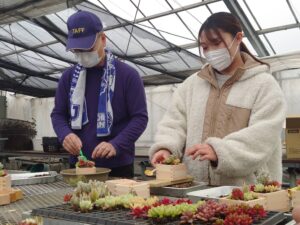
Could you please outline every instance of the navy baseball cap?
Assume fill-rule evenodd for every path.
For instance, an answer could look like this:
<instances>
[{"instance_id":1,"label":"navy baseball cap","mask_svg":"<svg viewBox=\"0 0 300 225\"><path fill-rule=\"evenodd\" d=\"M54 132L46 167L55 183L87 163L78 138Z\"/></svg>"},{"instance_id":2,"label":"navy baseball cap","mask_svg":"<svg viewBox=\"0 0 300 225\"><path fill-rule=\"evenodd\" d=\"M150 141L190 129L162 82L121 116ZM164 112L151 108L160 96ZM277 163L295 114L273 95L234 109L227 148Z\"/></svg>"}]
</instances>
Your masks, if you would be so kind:
<instances>
[{"instance_id":1,"label":"navy baseball cap","mask_svg":"<svg viewBox=\"0 0 300 225\"><path fill-rule=\"evenodd\" d=\"M96 40L98 32L102 31L103 27L102 23L98 16L90 12L86 11L82 11L80 10L69 17L67 23L68 33L68 37L66 46L66 50L78 49L82 49L87 50L92 48Z\"/></svg>"}]
</instances>

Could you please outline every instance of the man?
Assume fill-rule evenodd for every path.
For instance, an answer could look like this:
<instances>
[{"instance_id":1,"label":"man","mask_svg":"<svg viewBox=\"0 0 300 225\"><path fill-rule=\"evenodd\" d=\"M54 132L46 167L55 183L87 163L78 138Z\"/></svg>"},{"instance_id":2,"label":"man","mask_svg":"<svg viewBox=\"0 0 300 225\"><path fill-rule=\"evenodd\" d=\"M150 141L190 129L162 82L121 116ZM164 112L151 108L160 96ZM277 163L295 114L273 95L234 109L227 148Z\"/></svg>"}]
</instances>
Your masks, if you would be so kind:
<instances>
[{"instance_id":1,"label":"man","mask_svg":"<svg viewBox=\"0 0 300 225\"><path fill-rule=\"evenodd\" d=\"M142 81L136 70L124 63L116 59L109 51L105 49L106 43L106 39L100 19L92 13L85 11L79 11L70 16L67 22L68 30L67 51L71 51L75 54L78 64L67 69L63 74L60 80L56 91L55 104L53 111L51 115L53 127L59 139L63 144L64 148L71 154L70 161L72 167L75 164L81 148L88 159L93 159L98 167L106 167L112 169L111 176L128 177L133 177L133 164L135 152L134 143L145 130L148 120L145 93Z\"/></svg>"}]
</instances>

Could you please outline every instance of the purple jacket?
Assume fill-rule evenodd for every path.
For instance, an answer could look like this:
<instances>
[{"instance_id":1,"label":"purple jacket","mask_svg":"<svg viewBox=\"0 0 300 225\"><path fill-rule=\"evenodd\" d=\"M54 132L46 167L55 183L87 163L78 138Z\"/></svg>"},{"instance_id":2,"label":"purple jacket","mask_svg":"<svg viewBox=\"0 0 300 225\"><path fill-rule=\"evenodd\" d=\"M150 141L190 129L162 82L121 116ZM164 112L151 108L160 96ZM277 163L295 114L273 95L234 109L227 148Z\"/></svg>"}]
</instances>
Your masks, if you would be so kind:
<instances>
[{"instance_id":1,"label":"purple jacket","mask_svg":"<svg viewBox=\"0 0 300 225\"><path fill-rule=\"evenodd\" d=\"M97 137L96 132L97 110L101 79L103 72L103 67L98 67L88 68L87 70L85 95L86 99L89 123L83 126L81 130L72 130L70 124L70 101L69 96L71 80L75 67L71 67L64 72L59 82L55 98L55 105L51 115L53 127L61 143L67 135L72 132L79 136L83 144L83 151L86 156L90 158L95 147L103 141L110 142L115 148L118 154L114 157L109 159L96 159L96 165L98 166L111 168L128 165L134 162L135 148L134 144L146 128L148 120L145 92L142 81L137 71L125 63L116 60L116 72L115 89L112 104L113 112L114 116L113 125L110 136L104 137ZM72 164L76 162L77 157L71 155L70 160Z\"/></svg>"}]
</instances>

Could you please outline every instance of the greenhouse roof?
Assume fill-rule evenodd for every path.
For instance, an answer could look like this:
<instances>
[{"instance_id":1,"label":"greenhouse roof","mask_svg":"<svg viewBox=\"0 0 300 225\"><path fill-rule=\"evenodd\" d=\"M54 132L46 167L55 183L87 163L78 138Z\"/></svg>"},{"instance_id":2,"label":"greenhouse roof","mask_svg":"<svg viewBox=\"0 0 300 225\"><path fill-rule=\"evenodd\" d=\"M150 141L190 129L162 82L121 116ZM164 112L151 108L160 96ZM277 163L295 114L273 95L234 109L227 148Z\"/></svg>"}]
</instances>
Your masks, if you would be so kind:
<instances>
[{"instance_id":1,"label":"greenhouse roof","mask_svg":"<svg viewBox=\"0 0 300 225\"><path fill-rule=\"evenodd\" d=\"M268 62L277 66L276 71L300 68L299 56L300 46L300 0L163 0L91 0L87 1L77 0L62 1L58 0L7 0L0 3L0 90L4 90L39 97L48 97L54 95L58 80L65 69L75 63L74 54L65 51L65 47L67 32L66 22L69 16L78 10L88 10L98 15L102 20L107 38L107 45L117 57L137 69L143 80L145 85L161 85L181 82L191 74L200 69L204 60L199 55L197 39L199 29L207 17L216 12L225 11L230 12L237 16L242 23L245 36L244 40L252 53L260 57L266 57Z\"/></svg>"}]
</instances>

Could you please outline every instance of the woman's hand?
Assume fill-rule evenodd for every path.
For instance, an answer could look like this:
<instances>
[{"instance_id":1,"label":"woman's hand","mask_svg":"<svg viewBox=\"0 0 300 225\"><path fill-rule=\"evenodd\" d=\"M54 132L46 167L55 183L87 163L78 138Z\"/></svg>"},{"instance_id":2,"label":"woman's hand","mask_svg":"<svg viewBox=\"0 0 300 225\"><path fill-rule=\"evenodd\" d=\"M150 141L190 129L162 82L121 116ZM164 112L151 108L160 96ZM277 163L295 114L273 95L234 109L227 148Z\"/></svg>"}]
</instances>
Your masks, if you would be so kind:
<instances>
[{"instance_id":1,"label":"woman's hand","mask_svg":"<svg viewBox=\"0 0 300 225\"><path fill-rule=\"evenodd\" d=\"M215 162L218 160L217 156L212 146L211 146L207 144L197 144L191 147L186 149L185 153L187 156L191 156L194 161L199 155L200 158L198 159L203 160L209 160Z\"/></svg>"},{"instance_id":2,"label":"woman's hand","mask_svg":"<svg viewBox=\"0 0 300 225\"><path fill-rule=\"evenodd\" d=\"M171 152L169 150L165 149L160 149L162 150L158 150L153 156L151 162L152 165L155 166L155 164L160 163L166 159L171 155Z\"/></svg>"}]
</instances>

